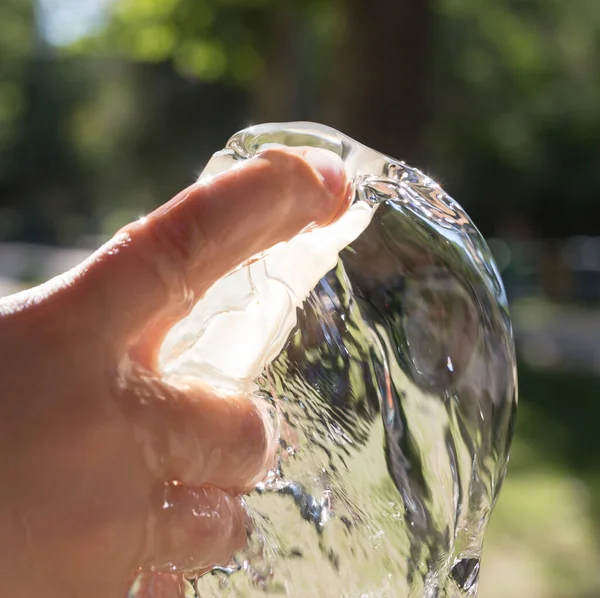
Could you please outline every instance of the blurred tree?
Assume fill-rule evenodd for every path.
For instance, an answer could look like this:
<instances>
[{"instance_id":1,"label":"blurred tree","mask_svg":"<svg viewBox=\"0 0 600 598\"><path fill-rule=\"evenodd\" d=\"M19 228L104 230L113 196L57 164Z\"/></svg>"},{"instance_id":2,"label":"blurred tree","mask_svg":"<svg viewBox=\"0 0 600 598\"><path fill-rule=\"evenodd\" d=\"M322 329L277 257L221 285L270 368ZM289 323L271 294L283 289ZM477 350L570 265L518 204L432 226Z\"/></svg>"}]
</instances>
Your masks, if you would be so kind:
<instances>
[{"instance_id":1,"label":"blurred tree","mask_svg":"<svg viewBox=\"0 0 600 598\"><path fill-rule=\"evenodd\" d=\"M513 0L502 3L485 0L445 0L414 2L407 0L300 0L291 4L266 0L121 0L102 35L81 42L79 50L117 53L135 61L172 64L181 75L199 80L232 83L252 92L251 118L259 121L304 118L323 120L381 150L419 164L446 180L457 196L475 210L475 216L487 233L504 224L511 213L523 213L541 234L555 235L592 226L581 214L589 206L589 194L600 182L599 153L592 147L600 126L600 79L593 65L600 35L600 4L595 0L575 0L576 6L553 0Z\"/></svg>"},{"instance_id":2,"label":"blurred tree","mask_svg":"<svg viewBox=\"0 0 600 598\"><path fill-rule=\"evenodd\" d=\"M33 0L7 0L1 5L0 63L0 190L4 204L21 205L39 225L30 225L26 236L68 240L86 227L97 227L125 204L123 219L153 206L198 168L198 163L234 131L253 121L308 119L324 121L381 150L416 163L436 177L468 208L486 233L502 233L516 214L529 220L533 233L560 236L574 232L593 232L600 208L592 199L600 182L600 153L595 144L600 128L600 75L594 65L600 49L600 4L595 0L512 0L502 3L491 0L374 0L368 3L357 0L120 0L94 33L67 48L50 48L36 41ZM68 235L57 230L71 217ZM44 198L33 199L43 180ZM36 172L37 191L31 182L31 172Z\"/></svg>"},{"instance_id":3,"label":"blurred tree","mask_svg":"<svg viewBox=\"0 0 600 598\"><path fill-rule=\"evenodd\" d=\"M420 151L423 129L429 116L428 83L430 79L430 45L431 13L429 0L397 0L346 0L343 4L343 34L337 49L336 67L332 75L332 103L330 120L335 126L364 143L385 153L401 158L412 164L419 163L422 158Z\"/></svg>"},{"instance_id":4,"label":"blurred tree","mask_svg":"<svg viewBox=\"0 0 600 598\"><path fill-rule=\"evenodd\" d=\"M32 0L7 0L0 5L0 58L0 157L0 178L9 174L14 166L11 160L11 151L17 139L19 118L24 108L24 100L23 93L25 64L33 53L35 44L34 27L34 6Z\"/></svg>"},{"instance_id":5,"label":"blurred tree","mask_svg":"<svg viewBox=\"0 0 600 598\"><path fill-rule=\"evenodd\" d=\"M183 77L208 82L222 82L236 85L254 93L254 111L257 118L274 120L292 117L299 104L299 94L306 98L311 92L306 93L305 82L314 90L314 84L323 78L331 61L322 59L329 54L340 8L337 1L321 0L303 0L293 3L285 3L272 0L123 0L115 4L108 25L101 34L82 40L71 48L77 52L123 56L133 61L159 64L169 62Z\"/></svg>"},{"instance_id":6,"label":"blurred tree","mask_svg":"<svg viewBox=\"0 0 600 598\"><path fill-rule=\"evenodd\" d=\"M116 50L134 61L162 62L170 60L181 74L207 81L223 80L254 90L253 118L271 121L318 116L383 151L410 156L419 143L421 131L427 116L425 87L427 80L427 55L430 14L428 1L377 0L367 3L357 0L303 0L289 4L272 0L207 0L200 2L188 0L123 0L116 5L109 25L101 36L82 41L78 50ZM328 95L330 110L322 109Z\"/></svg>"},{"instance_id":7,"label":"blurred tree","mask_svg":"<svg viewBox=\"0 0 600 598\"><path fill-rule=\"evenodd\" d=\"M499 229L511 214L522 213L528 218L535 234L562 236L576 232L597 232L592 215L600 216L599 204L591 199L600 183L600 156L596 141L600 132L600 73L596 67L600 50L600 4L595 0L576 0L566 3L559 0L513 0L506 2L487 0L437 0L435 7L437 16L434 43L436 73L433 82L434 119L429 130L428 147L439 174L453 186L461 200L473 205L476 219L488 233Z\"/></svg>"},{"instance_id":8,"label":"blurred tree","mask_svg":"<svg viewBox=\"0 0 600 598\"><path fill-rule=\"evenodd\" d=\"M0 4L0 60L0 237L13 235L17 233L24 221L23 209L10 195L8 188L14 180L19 170L17 147L23 136L21 126L27 106L26 91L27 67L34 53L35 43L35 20L33 0L7 0Z\"/></svg>"},{"instance_id":9,"label":"blurred tree","mask_svg":"<svg viewBox=\"0 0 600 598\"><path fill-rule=\"evenodd\" d=\"M171 63L180 74L207 82L219 81L240 86L252 93L251 119L261 121L293 120L297 118L323 120L384 151L415 160L427 114L426 84L428 79L427 57L430 23L429 1L382 0L366 3L359 0L303 0L288 4L271 0L205 0L201 2L188 0L123 0L116 5L108 26L101 35L84 40L75 47L77 51L118 53L132 60L153 63Z\"/></svg>"}]
</instances>

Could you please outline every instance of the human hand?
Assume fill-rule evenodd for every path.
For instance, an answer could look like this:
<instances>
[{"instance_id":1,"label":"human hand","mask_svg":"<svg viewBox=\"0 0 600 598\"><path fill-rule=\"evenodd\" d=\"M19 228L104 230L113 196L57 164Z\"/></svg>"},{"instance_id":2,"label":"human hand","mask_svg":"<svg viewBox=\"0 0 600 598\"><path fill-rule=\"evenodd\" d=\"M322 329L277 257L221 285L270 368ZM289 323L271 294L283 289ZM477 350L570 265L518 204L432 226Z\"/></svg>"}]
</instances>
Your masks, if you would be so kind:
<instances>
[{"instance_id":1,"label":"human hand","mask_svg":"<svg viewBox=\"0 0 600 598\"><path fill-rule=\"evenodd\" d=\"M72 598L124 598L137 570L156 572L145 577L146 595L182 597L181 573L205 570L217 564L225 564L246 539L246 519L240 496L261 480L272 461L276 440L260 405L247 396L225 396L199 382L163 379L156 355L170 326L184 317L214 281L254 255L295 235L312 223L324 225L336 218L347 205L347 184L341 160L323 149L294 152L272 149L207 182L195 184L145 218L126 227L79 267L41 286L0 300L0 473L3 483L0 505L0 595L15 598Z\"/></svg>"}]
</instances>

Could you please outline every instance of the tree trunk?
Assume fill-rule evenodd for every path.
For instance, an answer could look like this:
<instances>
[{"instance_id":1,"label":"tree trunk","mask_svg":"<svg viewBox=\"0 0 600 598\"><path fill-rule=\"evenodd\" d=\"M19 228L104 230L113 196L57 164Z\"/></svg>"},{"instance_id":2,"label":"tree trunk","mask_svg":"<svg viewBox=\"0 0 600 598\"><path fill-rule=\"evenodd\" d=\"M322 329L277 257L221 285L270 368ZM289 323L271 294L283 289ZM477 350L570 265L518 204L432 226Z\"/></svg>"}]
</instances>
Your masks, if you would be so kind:
<instances>
[{"instance_id":1,"label":"tree trunk","mask_svg":"<svg viewBox=\"0 0 600 598\"><path fill-rule=\"evenodd\" d=\"M265 57L265 69L255 85L251 117L258 123L287 121L291 119L297 101L298 87L297 88L295 44L296 31L294 10L286 3L275 4L270 14L270 46Z\"/></svg>"},{"instance_id":2,"label":"tree trunk","mask_svg":"<svg viewBox=\"0 0 600 598\"><path fill-rule=\"evenodd\" d=\"M344 0L343 11L345 25L338 51L337 71L333 73L328 122L352 137L377 150L418 165L421 158L421 145L423 128L428 116L427 96L429 35L431 14L428 0Z\"/></svg>"}]
</instances>

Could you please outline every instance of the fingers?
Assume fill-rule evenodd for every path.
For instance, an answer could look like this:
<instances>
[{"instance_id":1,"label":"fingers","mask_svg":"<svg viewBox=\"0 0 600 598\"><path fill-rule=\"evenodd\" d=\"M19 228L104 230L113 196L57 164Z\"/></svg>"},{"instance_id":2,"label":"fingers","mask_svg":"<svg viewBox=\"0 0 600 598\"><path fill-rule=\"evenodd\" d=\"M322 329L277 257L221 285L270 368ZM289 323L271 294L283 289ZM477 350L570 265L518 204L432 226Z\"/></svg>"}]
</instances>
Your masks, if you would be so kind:
<instances>
[{"instance_id":1,"label":"fingers","mask_svg":"<svg viewBox=\"0 0 600 598\"><path fill-rule=\"evenodd\" d=\"M92 292L102 296L104 325L110 327L116 335L135 336L150 325L156 327L157 317L167 327L183 316L192 304L218 279L244 261L278 243L289 239L311 224L324 225L337 218L346 206L348 186L341 159L326 150L306 150L302 158L297 152L271 149L208 181L193 185L144 219L127 227L96 255L83 277Z\"/></svg>"},{"instance_id":2,"label":"fingers","mask_svg":"<svg viewBox=\"0 0 600 598\"><path fill-rule=\"evenodd\" d=\"M126 398L125 409L135 426L149 465L158 480L176 480L191 487L209 484L234 494L247 492L263 479L274 463L277 444L277 436L273 419L267 411L267 404L243 395L222 395L194 380L178 381L176 386L160 380L142 380L132 382Z\"/></svg>"},{"instance_id":3,"label":"fingers","mask_svg":"<svg viewBox=\"0 0 600 598\"><path fill-rule=\"evenodd\" d=\"M186 584L184 577L180 574L149 572L141 575L135 586L135 594L136 598L185 598Z\"/></svg>"},{"instance_id":4,"label":"fingers","mask_svg":"<svg viewBox=\"0 0 600 598\"><path fill-rule=\"evenodd\" d=\"M152 545L147 546L144 568L168 572L179 571L187 573L202 572L215 566L226 566L236 551L242 549L246 544L248 520L241 498L233 497L218 489L209 487L191 489L181 485L170 484L165 486L164 495L152 515L153 538ZM173 585L171 579L164 582Z\"/></svg>"}]
</instances>

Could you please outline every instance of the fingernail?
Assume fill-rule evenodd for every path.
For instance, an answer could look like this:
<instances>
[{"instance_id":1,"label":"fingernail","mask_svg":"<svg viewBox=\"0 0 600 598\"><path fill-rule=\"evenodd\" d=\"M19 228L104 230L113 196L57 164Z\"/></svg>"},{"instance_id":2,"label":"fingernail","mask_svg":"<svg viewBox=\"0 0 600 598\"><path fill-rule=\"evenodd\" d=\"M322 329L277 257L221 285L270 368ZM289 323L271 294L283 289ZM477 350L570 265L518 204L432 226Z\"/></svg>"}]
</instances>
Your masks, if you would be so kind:
<instances>
[{"instance_id":1,"label":"fingernail","mask_svg":"<svg viewBox=\"0 0 600 598\"><path fill-rule=\"evenodd\" d=\"M344 164L341 158L331 151L320 148L311 148L304 153L303 157L320 175L324 184L331 194L336 195L342 192L346 185L347 181Z\"/></svg>"}]
</instances>

